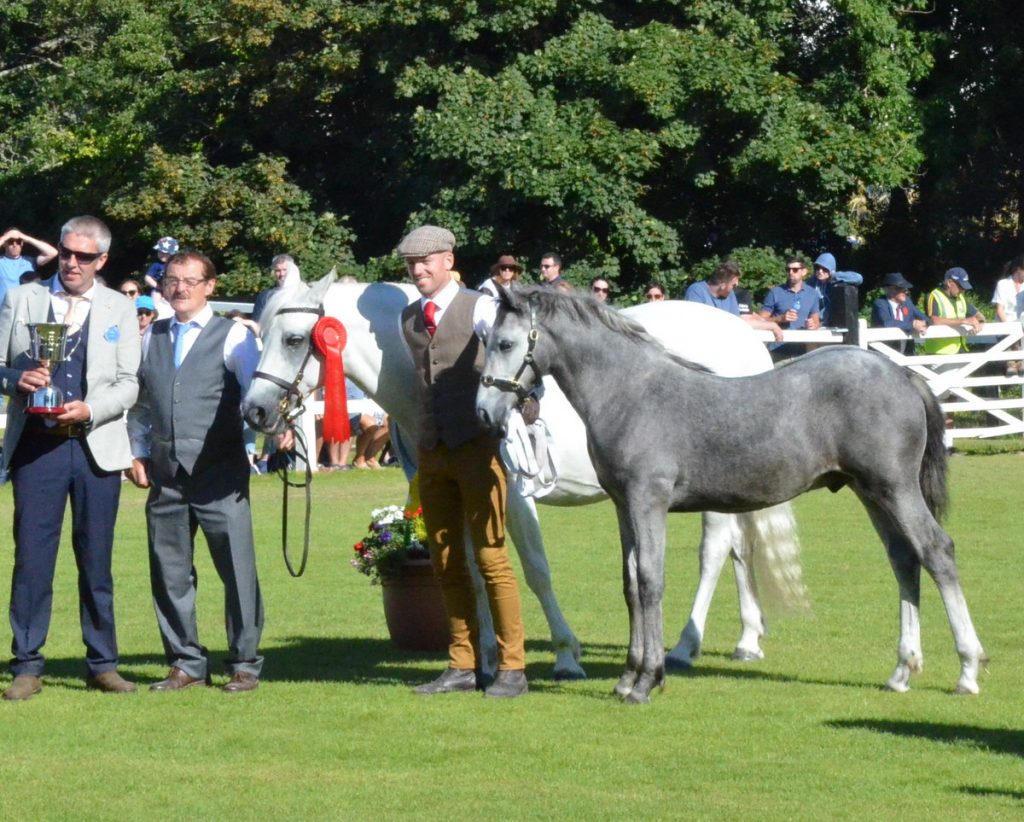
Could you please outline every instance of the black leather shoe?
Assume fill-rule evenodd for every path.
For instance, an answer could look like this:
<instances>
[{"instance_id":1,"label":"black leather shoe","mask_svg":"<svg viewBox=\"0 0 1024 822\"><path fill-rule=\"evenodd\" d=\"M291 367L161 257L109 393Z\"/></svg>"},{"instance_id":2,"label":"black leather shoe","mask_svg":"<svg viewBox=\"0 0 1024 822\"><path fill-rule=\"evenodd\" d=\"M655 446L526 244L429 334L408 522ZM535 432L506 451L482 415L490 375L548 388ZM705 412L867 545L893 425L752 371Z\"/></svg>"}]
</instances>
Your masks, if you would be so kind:
<instances>
[{"instance_id":1,"label":"black leather shoe","mask_svg":"<svg viewBox=\"0 0 1024 822\"><path fill-rule=\"evenodd\" d=\"M474 691L476 687L476 672L471 669L465 669L447 668L441 675L431 682L420 685L413 689L415 694L426 695L463 691Z\"/></svg>"},{"instance_id":2,"label":"black leather shoe","mask_svg":"<svg viewBox=\"0 0 1024 822\"><path fill-rule=\"evenodd\" d=\"M493 683L485 691L485 696L496 698L511 698L520 696L528 692L528 685L524 670L500 670Z\"/></svg>"}]
</instances>

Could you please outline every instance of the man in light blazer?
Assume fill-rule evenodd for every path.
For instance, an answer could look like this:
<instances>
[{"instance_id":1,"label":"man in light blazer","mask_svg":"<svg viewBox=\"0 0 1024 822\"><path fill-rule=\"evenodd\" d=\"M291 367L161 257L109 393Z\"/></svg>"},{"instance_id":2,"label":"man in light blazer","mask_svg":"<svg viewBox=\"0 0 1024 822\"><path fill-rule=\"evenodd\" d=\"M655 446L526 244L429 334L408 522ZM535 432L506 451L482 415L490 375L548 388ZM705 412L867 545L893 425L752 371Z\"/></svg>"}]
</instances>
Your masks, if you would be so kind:
<instances>
[{"instance_id":1,"label":"man in light blazer","mask_svg":"<svg viewBox=\"0 0 1024 822\"><path fill-rule=\"evenodd\" d=\"M82 637L86 647L87 687L122 694L136 689L117 672L118 657L114 619L111 562L114 528L121 488L121 471L132 464L124 414L137 400L140 345L135 307L131 300L95 281L107 260L112 235L106 225L95 217L81 216L68 221L61 229L58 275L8 290L0 314L0 390L10 395L2 465L8 470L14 493L15 562L10 603L14 681L2 694L8 700L26 700L41 691L44 660L41 650L48 633L52 601L52 584L65 508L70 495L73 515L72 541L78 569ZM28 323L57 322L68 326L70 356L50 373L31 357ZM25 413L31 392L52 382L64 393L63 412L52 417Z\"/></svg>"}]
</instances>

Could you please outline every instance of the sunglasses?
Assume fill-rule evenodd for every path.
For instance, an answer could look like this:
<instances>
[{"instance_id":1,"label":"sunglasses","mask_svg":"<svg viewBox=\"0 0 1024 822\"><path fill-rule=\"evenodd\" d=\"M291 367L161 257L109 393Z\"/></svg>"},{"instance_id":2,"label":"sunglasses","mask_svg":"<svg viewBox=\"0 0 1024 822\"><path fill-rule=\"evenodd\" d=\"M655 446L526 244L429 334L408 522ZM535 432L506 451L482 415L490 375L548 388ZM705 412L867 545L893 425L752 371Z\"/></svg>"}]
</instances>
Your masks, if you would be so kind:
<instances>
[{"instance_id":1,"label":"sunglasses","mask_svg":"<svg viewBox=\"0 0 1024 822\"><path fill-rule=\"evenodd\" d=\"M500 266L498 270L501 271L511 271L515 272L517 270L515 267L511 266Z\"/></svg>"},{"instance_id":2,"label":"sunglasses","mask_svg":"<svg viewBox=\"0 0 1024 822\"><path fill-rule=\"evenodd\" d=\"M88 265L94 263L98 258L102 256L104 252L89 253L71 250L60 244L58 250L60 260L69 260L73 255L80 265Z\"/></svg>"},{"instance_id":3,"label":"sunglasses","mask_svg":"<svg viewBox=\"0 0 1024 822\"><path fill-rule=\"evenodd\" d=\"M607 287L603 287L593 286L592 291L596 293L609 293L610 289Z\"/></svg>"},{"instance_id":4,"label":"sunglasses","mask_svg":"<svg viewBox=\"0 0 1024 822\"><path fill-rule=\"evenodd\" d=\"M789 272L796 272L800 271L805 270L805 267L801 265L802 266L787 266L786 269Z\"/></svg>"},{"instance_id":5,"label":"sunglasses","mask_svg":"<svg viewBox=\"0 0 1024 822\"><path fill-rule=\"evenodd\" d=\"M7 241L7 245L23 245L22 239L12 238Z\"/></svg>"},{"instance_id":6,"label":"sunglasses","mask_svg":"<svg viewBox=\"0 0 1024 822\"><path fill-rule=\"evenodd\" d=\"M132 297L137 296L141 293L136 289L124 289L120 291L123 295Z\"/></svg>"}]
</instances>

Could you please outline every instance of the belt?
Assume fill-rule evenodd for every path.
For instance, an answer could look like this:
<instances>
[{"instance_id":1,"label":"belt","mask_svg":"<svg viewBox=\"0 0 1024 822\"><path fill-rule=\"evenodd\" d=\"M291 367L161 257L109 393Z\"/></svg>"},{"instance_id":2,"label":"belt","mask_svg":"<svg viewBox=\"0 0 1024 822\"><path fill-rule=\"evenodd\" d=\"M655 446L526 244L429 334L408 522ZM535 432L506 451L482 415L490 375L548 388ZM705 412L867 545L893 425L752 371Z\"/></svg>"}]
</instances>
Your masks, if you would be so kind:
<instances>
[{"instance_id":1,"label":"belt","mask_svg":"<svg viewBox=\"0 0 1024 822\"><path fill-rule=\"evenodd\" d=\"M71 423L52 427L43 426L31 429L33 433L37 433L64 438L82 438L85 434L84 426L80 423Z\"/></svg>"}]
</instances>

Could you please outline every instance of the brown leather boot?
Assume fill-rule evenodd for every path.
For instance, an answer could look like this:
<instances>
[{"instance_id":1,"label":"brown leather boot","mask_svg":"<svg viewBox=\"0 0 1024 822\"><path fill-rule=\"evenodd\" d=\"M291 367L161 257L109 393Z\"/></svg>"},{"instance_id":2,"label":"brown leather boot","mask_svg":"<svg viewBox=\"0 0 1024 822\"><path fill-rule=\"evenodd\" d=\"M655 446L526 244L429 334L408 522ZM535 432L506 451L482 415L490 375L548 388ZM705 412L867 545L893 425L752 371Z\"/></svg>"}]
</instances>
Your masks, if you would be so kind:
<instances>
[{"instance_id":1,"label":"brown leather boot","mask_svg":"<svg viewBox=\"0 0 1024 822\"><path fill-rule=\"evenodd\" d=\"M42 682L41 678L33 675L22 674L15 677L12 683L3 693L3 698L7 700L27 700L42 690Z\"/></svg>"}]
</instances>

